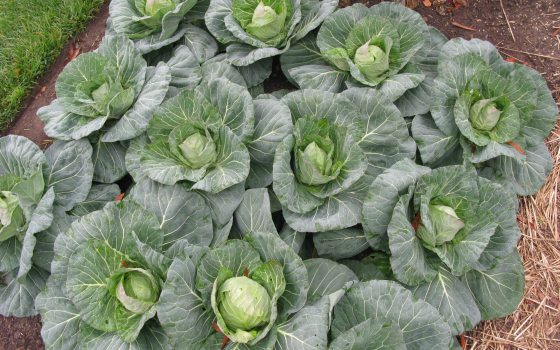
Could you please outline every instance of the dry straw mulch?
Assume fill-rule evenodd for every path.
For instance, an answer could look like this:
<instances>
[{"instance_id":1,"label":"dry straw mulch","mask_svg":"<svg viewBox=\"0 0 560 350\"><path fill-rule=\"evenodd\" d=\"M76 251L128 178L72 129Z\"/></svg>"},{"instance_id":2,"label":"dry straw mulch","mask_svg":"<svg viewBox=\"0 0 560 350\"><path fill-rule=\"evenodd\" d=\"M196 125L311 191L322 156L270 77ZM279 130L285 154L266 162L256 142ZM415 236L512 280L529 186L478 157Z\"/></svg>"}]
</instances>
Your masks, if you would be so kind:
<instances>
[{"instance_id":1,"label":"dry straw mulch","mask_svg":"<svg viewBox=\"0 0 560 350\"><path fill-rule=\"evenodd\" d=\"M515 313L506 318L482 323L472 332L466 336L469 344L469 349L486 350L524 349L529 350L560 350L560 122L558 122L554 131L549 137L547 144L554 160L554 167L544 187L534 196L520 198L520 209L517 219L523 234L518 244L526 274L526 282L524 299ZM556 100L560 103L560 87L555 90Z\"/></svg>"}]
</instances>

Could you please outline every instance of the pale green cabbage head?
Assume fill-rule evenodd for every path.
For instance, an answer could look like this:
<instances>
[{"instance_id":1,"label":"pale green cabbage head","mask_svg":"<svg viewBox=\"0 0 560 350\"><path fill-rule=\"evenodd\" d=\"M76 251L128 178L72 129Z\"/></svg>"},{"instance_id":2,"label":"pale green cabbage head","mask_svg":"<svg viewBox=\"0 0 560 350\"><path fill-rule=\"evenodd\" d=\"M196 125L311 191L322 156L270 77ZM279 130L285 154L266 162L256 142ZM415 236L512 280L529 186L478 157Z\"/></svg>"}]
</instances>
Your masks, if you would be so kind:
<instances>
[{"instance_id":1,"label":"pale green cabbage head","mask_svg":"<svg viewBox=\"0 0 560 350\"><path fill-rule=\"evenodd\" d=\"M264 325L268 323L270 319L271 305L271 299L266 289L257 282L247 277L234 277L227 280L220 286L218 294L218 308L225 322L229 328L249 331L253 329Z\"/></svg>"},{"instance_id":2,"label":"pale green cabbage head","mask_svg":"<svg viewBox=\"0 0 560 350\"><path fill-rule=\"evenodd\" d=\"M453 208L445 205L430 205L429 207L428 214L431 220L435 237L435 245L442 245L443 243L451 241L456 235L465 225L463 221L458 216Z\"/></svg>"},{"instance_id":3,"label":"pale green cabbage head","mask_svg":"<svg viewBox=\"0 0 560 350\"><path fill-rule=\"evenodd\" d=\"M155 303L158 299L160 291L160 287L156 278L149 271L139 268L133 268L123 273L118 271L118 274L121 274L120 279L116 287L115 295L122 305L129 311L135 314L142 314L148 311Z\"/></svg>"},{"instance_id":4,"label":"pale green cabbage head","mask_svg":"<svg viewBox=\"0 0 560 350\"><path fill-rule=\"evenodd\" d=\"M494 99L485 99L478 101L471 106L470 113L470 120L473 127L479 130L488 131L492 130L497 124L500 119L501 111L498 107Z\"/></svg>"},{"instance_id":5,"label":"pale green cabbage head","mask_svg":"<svg viewBox=\"0 0 560 350\"><path fill-rule=\"evenodd\" d=\"M209 164L214 163L217 157L216 146L208 131L206 136L196 132L185 139L179 146L181 152L186 161L192 168L197 169Z\"/></svg>"}]
</instances>

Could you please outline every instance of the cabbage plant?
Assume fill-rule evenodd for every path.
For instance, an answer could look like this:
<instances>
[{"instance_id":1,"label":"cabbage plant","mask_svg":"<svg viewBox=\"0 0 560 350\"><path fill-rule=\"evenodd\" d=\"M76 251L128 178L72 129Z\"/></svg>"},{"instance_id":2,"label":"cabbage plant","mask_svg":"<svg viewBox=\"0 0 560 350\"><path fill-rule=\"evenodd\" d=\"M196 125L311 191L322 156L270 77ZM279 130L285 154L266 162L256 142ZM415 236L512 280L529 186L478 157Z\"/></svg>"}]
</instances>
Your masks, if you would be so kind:
<instances>
[{"instance_id":1,"label":"cabbage plant","mask_svg":"<svg viewBox=\"0 0 560 350\"><path fill-rule=\"evenodd\" d=\"M188 32L188 23L203 19L209 2L204 0L115 0L110 3L109 12L110 16L108 20L109 34L113 31L118 34L124 35L133 40L138 50L144 54L161 48L179 40Z\"/></svg>"},{"instance_id":2,"label":"cabbage plant","mask_svg":"<svg viewBox=\"0 0 560 350\"><path fill-rule=\"evenodd\" d=\"M434 83L431 113L415 118L412 127L413 136L417 142L423 163L430 166L465 162L474 164L483 175L496 181L520 195L534 194L540 189L552 167L552 160L544 141L556 123L558 109L545 81L538 72L523 65L505 62L494 46L487 42L476 39L471 40L453 39L443 46L438 67L438 75Z\"/></svg>"},{"instance_id":3,"label":"cabbage plant","mask_svg":"<svg viewBox=\"0 0 560 350\"><path fill-rule=\"evenodd\" d=\"M376 178L371 185L363 207L363 226L368 241L373 248L390 253L390 262L394 278L412 289L416 297L423 299L436 307L448 322L454 335L470 330L480 321L506 316L515 310L523 295L524 285L524 271L515 245L521 234L516 222L516 197L501 186L477 175L474 169L461 166L448 166L431 170L404 159Z\"/></svg>"},{"instance_id":4,"label":"cabbage plant","mask_svg":"<svg viewBox=\"0 0 560 350\"><path fill-rule=\"evenodd\" d=\"M271 58L285 52L291 45L300 40L321 24L321 22L335 10L338 2L331 0L305 0L301 1L283 0L276 1L268 0L258 1L236 0L211 0L205 16L205 22L208 29L219 42L226 45L227 59L236 66L247 66L251 65L251 69L260 72L260 83L271 73Z\"/></svg>"},{"instance_id":5,"label":"cabbage plant","mask_svg":"<svg viewBox=\"0 0 560 350\"><path fill-rule=\"evenodd\" d=\"M371 89L354 88L338 94L314 90L304 90L291 93L282 98L282 102L288 106L292 114L294 124L293 133L285 137L276 149L273 167L273 189L282 206L285 220L295 230L301 232L321 232L348 228L361 222L360 214L362 201L369 182L385 169L401 159L415 157L415 144L408 134L406 124L399 111L384 95Z\"/></svg>"},{"instance_id":6,"label":"cabbage plant","mask_svg":"<svg viewBox=\"0 0 560 350\"><path fill-rule=\"evenodd\" d=\"M242 203L236 214L237 229L240 239L231 239L215 248L203 248L186 244L182 253L177 255L171 266L158 303L158 317L173 346L197 349L237 349L266 348L301 349L326 347L330 305L329 298L316 299L307 297L310 286L306 265L293 249L279 237L273 224L266 189L253 189L246 192Z\"/></svg>"},{"instance_id":7,"label":"cabbage plant","mask_svg":"<svg viewBox=\"0 0 560 350\"><path fill-rule=\"evenodd\" d=\"M412 293L397 282L380 280L373 280L354 284L348 288L333 309L332 322L330 334L332 340L329 345L328 350L375 349L424 349L428 348L441 349L458 349L462 348L452 336L451 330L436 308L424 301L415 297Z\"/></svg>"},{"instance_id":8,"label":"cabbage plant","mask_svg":"<svg viewBox=\"0 0 560 350\"><path fill-rule=\"evenodd\" d=\"M337 11L326 19L316 35L311 34L303 40L297 43L281 56L282 70L291 82L303 89L310 88L338 92L352 86L371 87L380 90L389 97L406 116L412 116L429 111L430 92L440 48L447 39L435 29L428 26L417 12L395 3L384 2L368 8L362 4L356 4Z\"/></svg>"},{"instance_id":9,"label":"cabbage plant","mask_svg":"<svg viewBox=\"0 0 560 350\"><path fill-rule=\"evenodd\" d=\"M147 131L147 136L135 141L127 153L128 169L137 181L144 177L165 185L179 184L199 193L212 205L212 216L217 227L222 227L229 222L243 195L245 180L250 187L268 186L272 181L272 163L276 146L291 130L290 110L278 101L265 97L253 100L246 87L242 86L243 80L241 74L223 61L202 66L204 77L201 83L192 90L184 89L176 96L168 100L157 109Z\"/></svg>"},{"instance_id":10,"label":"cabbage plant","mask_svg":"<svg viewBox=\"0 0 560 350\"><path fill-rule=\"evenodd\" d=\"M127 141L141 134L146 128L155 108L161 103L166 95L171 78L168 66L162 63L155 67L148 67L146 62L136 50L132 41L123 36L106 36L96 51L82 54L68 64L58 78L55 86L57 98L49 105L39 109L37 115L45 124L44 131L50 137L62 140L78 140L87 137L94 146L95 181L99 182L112 183L126 175L124 160Z\"/></svg>"},{"instance_id":11,"label":"cabbage plant","mask_svg":"<svg viewBox=\"0 0 560 350\"><path fill-rule=\"evenodd\" d=\"M167 349L167 337L155 320L156 309L171 258L164 255L170 248L170 240L178 237L164 233L156 216L133 201L126 200L119 203L108 203L103 209L86 215L73 222L67 231L59 235L55 243L55 255L52 265L52 272L45 290L37 297L36 306L41 313L43 323L42 336L47 348L58 349L122 347Z\"/></svg>"},{"instance_id":12,"label":"cabbage plant","mask_svg":"<svg viewBox=\"0 0 560 350\"><path fill-rule=\"evenodd\" d=\"M93 173L93 167L91 159L92 148L87 141L55 142L44 154L32 141L20 136L7 136L0 139L0 315L22 317L36 314L34 299L44 285L49 274L54 239L66 216L65 212L71 210L86 199L90 190Z\"/></svg>"}]
</instances>

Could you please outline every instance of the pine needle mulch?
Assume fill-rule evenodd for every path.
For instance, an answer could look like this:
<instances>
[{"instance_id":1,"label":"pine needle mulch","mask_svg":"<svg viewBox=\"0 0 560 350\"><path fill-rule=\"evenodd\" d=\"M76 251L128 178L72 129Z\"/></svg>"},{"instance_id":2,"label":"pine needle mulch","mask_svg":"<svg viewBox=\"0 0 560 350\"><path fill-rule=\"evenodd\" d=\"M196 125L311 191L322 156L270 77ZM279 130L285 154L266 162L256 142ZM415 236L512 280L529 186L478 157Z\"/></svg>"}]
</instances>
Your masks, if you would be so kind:
<instances>
[{"instance_id":1,"label":"pine needle mulch","mask_svg":"<svg viewBox=\"0 0 560 350\"><path fill-rule=\"evenodd\" d=\"M515 313L506 318L484 322L466 336L468 349L485 350L525 349L530 350L560 350L560 344L560 122L558 122L555 129L548 139L547 144L554 160L554 167L544 187L535 196L519 198L520 209L517 219L523 234L518 244L526 274L526 282L524 299ZM560 87L556 87L555 95L557 102L560 102Z\"/></svg>"}]
</instances>

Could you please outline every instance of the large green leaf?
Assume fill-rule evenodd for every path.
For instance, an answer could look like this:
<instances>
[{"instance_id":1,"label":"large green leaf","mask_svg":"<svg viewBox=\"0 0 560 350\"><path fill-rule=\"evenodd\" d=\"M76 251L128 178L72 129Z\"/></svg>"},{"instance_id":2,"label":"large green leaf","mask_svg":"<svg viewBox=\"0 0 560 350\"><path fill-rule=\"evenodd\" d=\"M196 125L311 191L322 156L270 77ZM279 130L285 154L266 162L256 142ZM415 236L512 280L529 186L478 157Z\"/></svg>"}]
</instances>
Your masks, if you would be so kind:
<instances>
[{"instance_id":1,"label":"large green leaf","mask_svg":"<svg viewBox=\"0 0 560 350\"><path fill-rule=\"evenodd\" d=\"M80 314L72 302L64 293L63 283L60 275L51 275L44 290L37 296L35 303L37 310L41 313L42 323L41 335L46 347L50 349L72 350L76 348L79 340L79 329L81 321Z\"/></svg>"},{"instance_id":2,"label":"large green leaf","mask_svg":"<svg viewBox=\"0 0 560 350\"><path fill-rule=\"evenodd\" d=\"M362 203L365 192L352 188L345 192L326 198L322 204L308 212L302 214L294 212L286 208L283 209L284 218L289 225L294 229L301 232L321 232L341 229L353 226L361 222L361 215Z\"/></svg>"},{"instance_id":3,"label":"large green leaf","mask_svg":"<svg viewBox=\"0 0 560 350\"><path fill-rule=\"evenodd\" d=\"M169 349L168 337L164 332L159 324L151 320L144 326L136 339L132 342L124 341L118 334L101 332L89 326L85 323L80 323L80 342L84 348L95 350L117 349L140 350L144 349L165 350Z\"/></svg>"},{"instance_id":4,"label":"large green leaf","mask_svg":"<svg viewBox=\"0 0 560 350\"><path fill-rule=\"evenodd\" d=\"M350 32L360 20L368 15L369 11L365 5L361 4L356 4L335 12L325 20L318 32L317 39L317 45L323 53L330 49L339 48L345 48L346 39Z\"/></svg>"},{"instance_id":5,"label":"large green leaf","mask_svg":"<svg viewBox=\"0 0 560 350\"><path fill-rule=\"evenodd\" d=\"M528 140L527 148L523 151L526 153L526 159L522 160L515 158L504 156L500 156L492 161L492 165L500 175L496 180L506 187L512 186L515 192L520 195L531 195L535 193L544 185L547 176L550 172L552 168L552 158L544 142Z\"/></svg>"},{"instance_id":6,"label":"large green leaf","mask_svg":"<svg viewBox=\"0 0 560 350\"><path fill-rule=\"evenodd\" d=\"M54 189L50 188L49 189L37 204L34 209L29 219L27 230L21 242L21 252L19 257L19 269L17 276L18 281L23 283L25 276L32 268L32 259L37 239L35 235L40 232L47 229L51 226L53 219L53 205L55 198Z\"/></svg>"},{"instance_id":7,"label":"large green leaf","mask_svg":"<svg viewBox=\"0 0 560 350\"><path fill-rule=\"evenodd\" d=\"M48 272L38 267L32 267L22 278L16 278L17 271L8 272L3 276L3 280L0 284L0 314L4 316L27 317L37 314L35 307L35 298L43 288L48 278Z\"/></svg>"},{"instance_id":8,"label":"large green leaf","mask_svg":"<svg viewBox=\"0 0 560 350\"><path fill-rule=\"evenodd\" d=\"M91 118L65 111L64 109L58 100L54 100L50 105L41 108L37 111L37 115L45 124L44 131L48 136L62 140L77 140L87 136L103 127L103 126L108 117Z\"/></svg>"},{"instance_id":9,"label":"large green leaf","mask_svg":"<svg viewBox=\"0 0 560 350\"><path fill-rule=\"evenodd\" d=\"M46 150L45 155L48 165L44 173L46 186L52 186L56 195L55 203L63 208L67 211L71 209L78 203L83 202L86 198L90 190L93 177L92 148L87 140L81 140L79 141L65 142L57 141Z\"/></svg>"},{"instance_id":10,"label":"large green leaf","mask_svg":"<svg viewBox=\"0 0 560 350\"><path fill-rule=\"evenodd\" d=\"M480 312L473 296L471 292L463 282L448 271L442 268L440 268L435 278L431 281L416 287L411 290L416 298L426 301L436 308L448 323L454 335L460 334L466 331L470 331L480 322L481 318Z\"/></svg>"},{"instance_id":11,"label":"large green leaf","mask_svg":"<svg viewBox=\"0 0 560 350\"><path fill-rule=\"evenodd\" d=\"M483 211L492 212L494 221L498 224L495 232L491 237L486 249L482 253L478 262L481 266L477 266L477 269L483 270L494 266L497 259L509 255L516 247L517 241L521 236L521 232L516 220L517 202L517 197L499 185L483 178L479 178L480 202Z\"/></svg>"},{"instance_id":12,"label":"large green leaf","mask_svg":"<svg viewBox=\"0 0 560 350\"><path fill-rule=\"evenodd\" d=\"M254 108L251 96L247 90L228 80L224 79L216 79L204 84L200 85L197 91L209 101L217 110L220 123L218 126L223 125L228 126L232 132L243 140L245 140L251 136L254 130L255 117L254 114Z\"/></svg>"},{"instance_id":13,"label":"large green leaf","mask_svg":"<svg viewBox=\"0 0 560 350\"><path fill-rule=\"evenodd\" d=\"M324 232L313 234L313 243L318 255L325 258L336 260L353 257L366 250L369 246L364 231L358 228L346 228L344 229Z\"/></svg>"},{"instance_id":14,"label":"large green leaf","mask_svg":"<svg viewBox=\"0 0 560 350\"><path fill-rule=\"evenodd\" d=\"M440 131L429 114L424 115L418 115L413 119L411 131L418 148L423 165L436 165L449 154L460 153L458 149L459 145L459 135L447 135Z\"/></svg>"},{"instance_id":15,"label":"large green leaf","mask_svg":"<svg viewBox=\"0 0 560 350\"><path fill-rule=\"evenodd\" d=\"M271 99L259 99L254 101L255 119L255 129L251 141L247 146L252 160L264 164L272 164L276 148L283 139L292 132L292 123L290 111L285 105L278 101Z\"/></svg>"},{"instance_id":16,"label":"large green leaf","mask_svg":"<svg viewBox=\"0 0 560 350\"><path fill-rule=\"evenodd\" d=\"M209 246L213 239L212 222L210 209L202 197L195 192L187 191L180 185L166 186L147 179L143 179L136 184L130 192L129 198L140 204L143 208L152 213L154 213L160 223L160 227L163 231L163 249L168 249L179 240L185 240L189 243L204 246Z\"/></svg>"},{"instance_id":17,"label":"large green leaf","mask_svg":"<svg viewBox=\"0 0 560 350\"><path fill-rule=\"evenodd\" d=\"M142 88L147 80L146 74L147 64L139 52L137 52L132 41L121 35L115 36L107 36L102 40L96 53L104 57L116 67L117 71L117 79L125 88L134 87L136 97L141 92Z\"/></svg>"},{"instance_id":18,"label":"large green leaf","mask_svg":"<svg viewBox=\"0 0 560 350\"><path fill-rule=\"evenodd\" d=\"M402 68L424 45L425 40L429 35L429 29L422 17L419 13L394 3L385 2L369 8L369 14L389 19L396 29L399 36L400 55L399 60Z\"/></svg>"},{"instance_id":19,"label":"large green leaf","mask_svg":"<svg viewBox=\"0 0 560 350\"><path fill-rule=\"evenodd\" d=\"M157 309L158 318L164 330L169 336L171 342L174 346L192 344L202 341L213 331L211 325L214 315L211 309L205 307L201 298L199 295L195 286L196 266L189 258L183 260L179 259L174 260L168 271L167 278L162 290L158 304Z\"/></svg>"},{"instance_id":20,"label":"large green leaf","mask_svg":"<svg viewBox=\"0 0 560 350\"><path fill-rule=\"evenodd\" d=\"M277 233L277 231L272 218L268 193L265 188L260 188L258 189L250 189L245 192L241 203L235 212L235 219L239 232L244 236L258 231L261 232Z\"/></svg>"},{"instance_id":21,"label":"large green leaf","mask_svg":"<svg viewBox=\"0 0 560 350\"><path fill-rule=\"evenodd\" d=\"M300 40L316 28L329 17L337 9L338 3L336 0L310 0L301 2L301 19L298 23L292 35L291 42L294 43Z\"/></svg>"},{"instance_id":22,"label":"large green leaf","mask_svg":"<svg viewBox=\"0 0 560 350\"><path fill-rule=\"evenodd\" d=\"M362 211L362 224L369 243L373 248L385 251L389 249L388 243L387 228L393 215L393 211L399 199L399 197L407 192L409 187L417 181L419 177L429 172L428 168L415 164L412 160L405 159L396 163L376 178L371 185L365 198Z\"/></svg>"},{"instance_id":23,"label":"large green leaf","mask_svg":"<svg viewBox=\"0 0 560 350\"><path fill-rule=\"evenodd\" d=\"M403 333L398 326L394 325L390 322L383 322L383 318L370 318L341 334L333 340L329 346L329 350L380 350L384 349L407 350L406 344L403 337Z\"/></svg>"},{"instance_id":24,"label":"large green leaf","mask_svg":"<svg viewBox=\"0 0 560 350\"><path fill-rule=\"evenodd\" d=\"M65 213L63 208L55 206L53 209L53 218L51 226L47 229L35 234L36 242L32 258L33 265L40 267L42 269L50 272L52 262L54 255L54 244L57 237L65 233L69 228L74 218Z\"/></svg>"},{"instance_id":25,"label":"large green leaf","mask_svg":"<svg viewBox=\"0 0 560 350\"><path fill-rule=\"evenodd\" d=\"M232 0L211 0L208 10L205 15L205 23L207 27L210 32L219 42L223 44L227 44L231 42L237 41L237 38L226 28L224 20L226 16L232 13Z\"/></svg>"},{"instance_id":26,"label":"large green leaf","mask_svg":"<svg viewBox=\"0 0 560 350\"><path fill-rule=\"evenodd\" d=\"M303 262L299 256L285 243L275 234L259 232L253 232L245 238L251 246L258 251L263 261L274 260L278 261L282 264L286 283L285 291L281 297L279 303L279 318L296 312L301 309L306 302L307 293L309 288L308 276Z\"/></svg>"},{"instance_id":27,"label":"large green leaf","mask_svg":"<svg viewBox=\"0 0 560 350\"><path fill-rule=\"evenodd\" d=\"M93 145L93 154L92 158L94 169L93 180L102 183L113 183L123 178L127 174L125 160L127 146L121 142L107 143L97 140Z\"/></svg>"},{"instance_id":28,"label":"large green leaf","mask_svg":"<svg viewBox=\"0 0 560 350\"><path fill-rule=\"evenodd\" d=\"M203 191L195 191L205 199L207 204L211 209L212 218L215 226L222 227L228 224L233 219L233 215L243 198L243 194L245 190L243 182L242 182L215 194Z\"/></svg>"},{"instance_id":29,"label":"large green leaf","mask_svg":"<svg viewBox=\"0 0 560 350\"><path fill-rule=\"evenodd\" d=\"M189 25L185 27L187 31L184 37L180 43L183 45L187 46L194 55L199 63L201 64L215 56L218 51L218 45L215 39L206 31L196 26L192 25ZM204 2L203 0L198 2Z\"/></svg>"},{"instance_id":30,"label":"large green leaf","mask_svg":"<svg viewBox=\"0 0 560 350\"><path fill-rule=\"evenodd\" d=\"M305 260L304 263L309 276L309 281L310 285L308 293L308 303L314 302L324 296L328 296L344 288L349 282L358 280L357 276L346 266L327 259L317 258Z\"/></svg>"},{"instance_id":31,"label":"large green leaf","mask_svg":"<svg viewBox=\"0 0 560 350\"><path fill-rule=\"evenodd\" d=\"M415 299L412 293L397 283L389 281L371 281L354 284L335 307L331 330L331 334L335 338L354 327L369 319L375 319L378 315L383 317L401 330L407 349L416 349L435 348L448 349L451 343L451 331L436 309L424 301Z\"/></svg>"},{"instance_id":32,"label":"large green leaf","mask_svg":"<svg viewBox=\"0 0 560 350\"><path fill-rule=\"evenodd\" d=\"M430 253L424 249L421 241L417 236L414 228L410 222L409 210L411 193L410 192L400 197L394 208L391 219L387 228L387 232L389 240L389 246L391 254L391 267L397 279L402 282L408 285L418 285L433 279L437 272L428 258Z\"/></svg>"},{"instance_id":33,"label":"large green leaf","mask_svg":"<svg viewBox=\"0 0 560 350\"><path fill-rule=\"evenodd\" d=\"M40 149L33 142L22 136L9 135L4 137L0 138L0 152L3 156L0 159L0 175L13 175L22 178L27 178L41 170L46 163L46 158Z\"/></svg>"},{"instance_id":34,"label":"large green leaf","mask_svg":"<svg viewBox=\"0 0 560 350\"><path fill-rule=\"evenodd\" d=\"M303 247L306 237L306 233L296 231L292 229L289 225L285 224L282 228L279 233L279 237L296 253L301 256L301 251Z\"/></svg>"},{"instance_id":35,"label":"large green leaf","mask_svg":"<svg viewBox=\"0 0 560 350\"><path fill-rule=\"evenodd\" d=\"M101 209L108 203L116 200L117 196L122 193L119 186L115 184L98 184L94 183L91 188L85 200L77 204L69 213L70 215L75 216L83 216L90 213Z\"/></svg>"},{"instance_id":36,"label":"large green leaf","mask_svg":"<svg viewBox=\"0 0 560 350\"><path fill-rule=\"evenodd\" d=\"M128 111L112 126L104 133L101 139L104 142L114 142L132 139L145 131L156 107L160 105L166 96L172 76L169 68L166 64L160 63L155 68L149 67L146 73L146 81L139 94L133 107Z\"/></svg>"},{"instance_id":37,"label":"large green leaf","mask_svg":"<svg viewBox=\"0 0 560 350\"><path fill-rule=\"evenodd\" d=\"M358 108L362 122L365 126L362 138L358 142L361 148L363 149L368 160L368 167L367 174L373 178L380 174L383 170L388 168L396 162L402 159L415 157L416 147L414 140L409 136L405 121L396 107L389 102L383 95L371 89L365 88L355 88L344 91L342 95L351 101L354 106Z\"/></svg>"},{"instance_id":38,"label":"large green leaf","mask_svg":"<svg viewBox=\"0 0 560 350\"><path fill-rule=\"evenodd\" d=\"M498 261L494 268L484 271L472 270L462 277L462 280L467 286L473 295L482 315L482 320L488 320L505 316L513 313L521 301L523 296L525 283L523 266L518 252L515 250L509 255Z\"/></svg>"},{"instance_id":39,"label":"large green leaf","mask_svg":"<svg viewBox=\"0 0 560 350\"><path fill-rule=\"evenodd\" d=\"M327 336L329 325L329 320L330 304L329 299L325 297L312 304L307 305L285 322L279 325L277 329L278 337L274 350L281 350L288 349L295 350L307 350L322 349L326 348L328 340Z\"/></svg>"}]
</instances>

